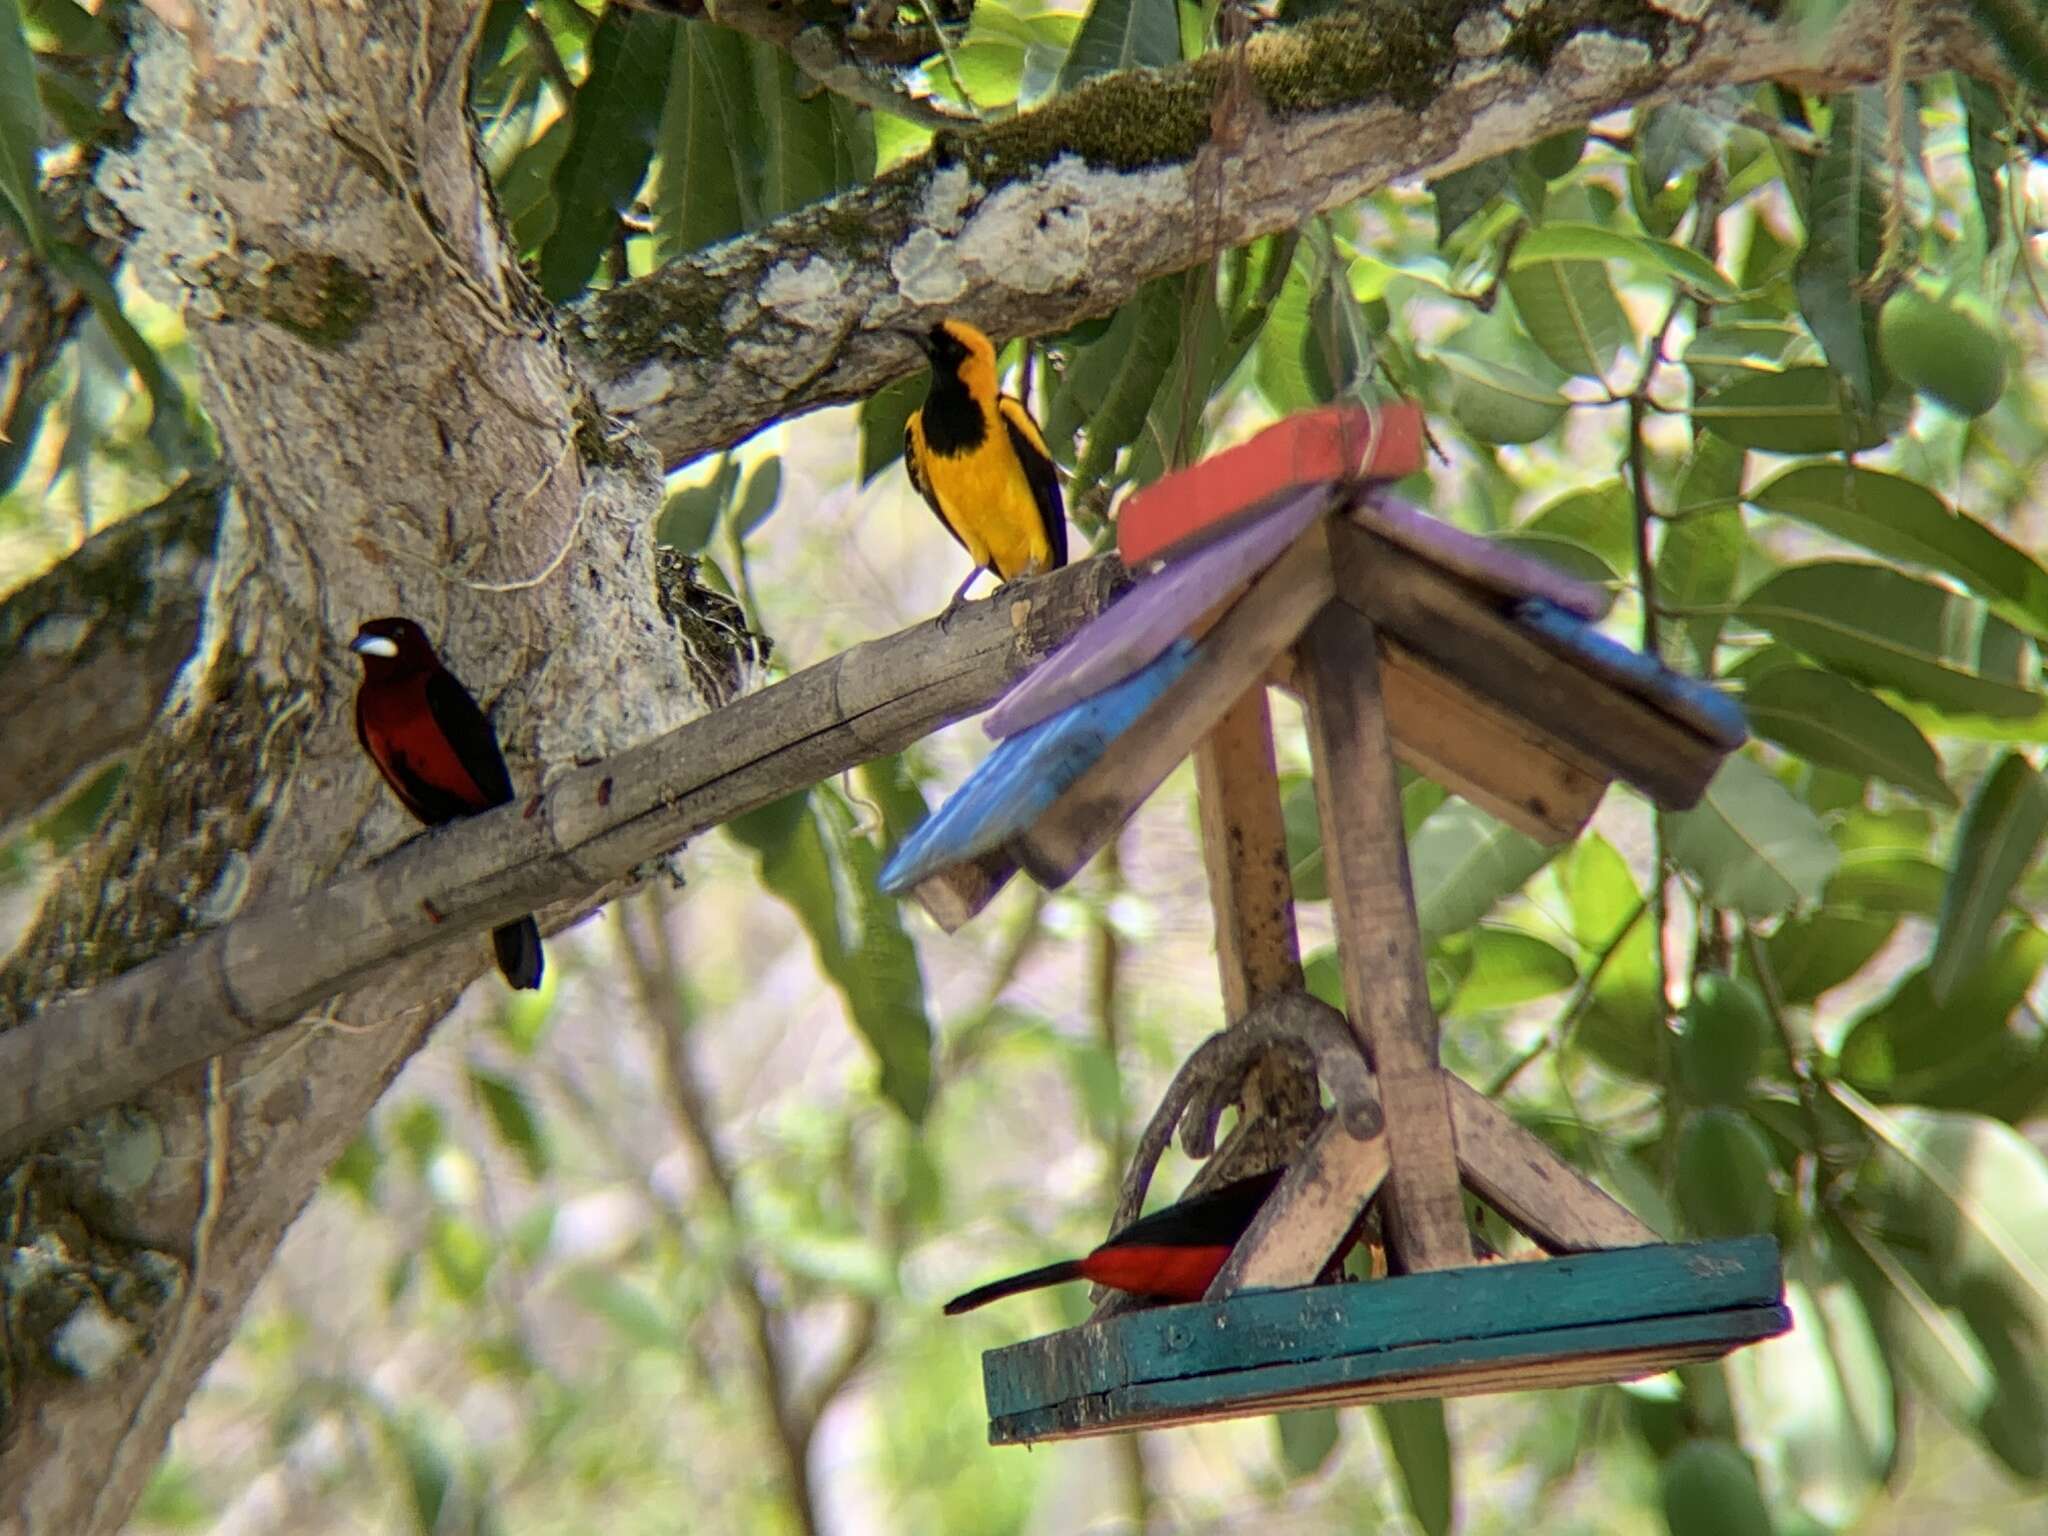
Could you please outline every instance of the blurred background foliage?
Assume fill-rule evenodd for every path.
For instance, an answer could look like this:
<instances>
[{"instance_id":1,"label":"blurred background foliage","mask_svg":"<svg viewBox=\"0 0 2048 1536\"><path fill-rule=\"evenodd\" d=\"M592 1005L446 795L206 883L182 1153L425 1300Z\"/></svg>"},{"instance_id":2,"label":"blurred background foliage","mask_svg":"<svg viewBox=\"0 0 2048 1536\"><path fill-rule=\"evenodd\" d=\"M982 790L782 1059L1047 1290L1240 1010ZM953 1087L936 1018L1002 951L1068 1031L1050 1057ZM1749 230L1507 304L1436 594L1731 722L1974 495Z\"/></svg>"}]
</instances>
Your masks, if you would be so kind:
<instances>
[{"instance_id":1,"label":"blurred background foliage","mask_svg":"<svg viewBox=\"0 0 2048 1536\"><path fill-rule=\"evenodd\" d=\"M1671 1237L1771 1230L1784 1242L1795 1332L1728 1361L1629 1386L1260 1420L1022 1454L984 1446L977 1351L1081 1318L1073 1289L946 1322L945 1295L1097 1241L1131 1131L1184 1053L1221 1022L1187 771L1069 891L1016 891L951 940L872 891L878 858L979 756L971 726L749 816L689 850L687 890L648 889L558 940L544 993L478 988L395 1085L290 1236L237 1340L194 1401L138 1519L138 1530L495 1532L724 1530L1641 1532L2010 1532L2048 1515L2048 1032L2043 1015L2047 579L2040 491L2046 463L2039 12L1985 0L2013 78L1901 80L1825 100L1773 85L1621 113L1435 182L1397 187L1143 289L1113 315L1004 353L1048 428L1083 536L1099 537L1116 494L1282 413L1342 394L1421 398L1440 458L1411 489L1441 515L1614 587L1616 632L1740 693L1757 736L1691 813L1663 816L1619 788L1577 845L1551 852L1419 780L1405 796L1414 870L1449 1059ZM564 303L870 178L925 147L932 127L811 86L773 42L658 10L575 0L496 0L482 16L473 103L502 214L539 289ZM89 184L96 150L119 139L132 3L0 0L0 589L17 584L174 483L211 453L179 321L139 295ZM893 468L916 379L676 471L659 530L776 637L778 670L928 616L957 577L957 557ZM1112 69L1169 63L1215 45L1217 16L1177 0L987 1L890 15L933 45L896 82L957 114L1004 115ZM0 922L19 928L47 871L95 824L111 787L105 775L5 843ZM1280 744L1312 982L1335 992L1300 717L1280 705Z\"/></svg>"}]
</instances>

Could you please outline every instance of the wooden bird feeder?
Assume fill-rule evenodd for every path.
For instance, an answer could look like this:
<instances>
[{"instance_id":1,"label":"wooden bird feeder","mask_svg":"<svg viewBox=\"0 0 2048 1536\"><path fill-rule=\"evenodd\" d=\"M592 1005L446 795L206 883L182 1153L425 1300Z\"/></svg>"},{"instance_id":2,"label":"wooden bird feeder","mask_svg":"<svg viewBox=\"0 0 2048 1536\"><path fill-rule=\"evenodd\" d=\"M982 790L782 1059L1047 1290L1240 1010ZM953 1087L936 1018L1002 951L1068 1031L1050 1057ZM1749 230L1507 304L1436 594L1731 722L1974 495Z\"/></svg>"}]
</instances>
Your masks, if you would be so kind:
<instances>
[{"instance_id":1,"label":"wooden bird feeder","mask_svg":"<svg viewBox=\"0 0 2048 1536\"><path fill-rule=\"evenodd\" d=\"M1596 632L1608 595L1506 547L1454 530L1375 485L1422 467L1420 413L1341 406L1297 416L1130 499L1119 522L1119 547L1139 578L1133 590L1018 685L985 720L995 751L887 863L882 888L916 897L949 932L972 917L1017 870L1057 887L1106 844L1184 756L1194 755L1228 1027L1196 1053L1149 1128L1118 1219L1135 1216L1160 1149L1184 1115L1211 1130L1237 1079L1280 1044L1313 1061L1336 1106L1294 1139L1288 1171L1201 1303L1140 1309L1108 1302L1088 1324L984 1356L992 1441L1025 1442L1324 1404L1629 1379L1726 1352L1789 1327L1775 1242L1768 1237L1670 1246L1484 1096L1441 1068L1403 834L1397 759L1546 843L1576 837L1615 777L1669 809L1689 808L1747 729L1726 696ZM1266 692L1271 685L1297 692L1305 708L1347 1016L1304 993ZM1477 1264L1462 1193L1469 1189L1551 1257L1539 1262ZM1325 1284L1374 1203L1393 1278ZM1234 1176L1227 1147L1205 1166L1196 1188Z\"/></svg>"}]
</instances>

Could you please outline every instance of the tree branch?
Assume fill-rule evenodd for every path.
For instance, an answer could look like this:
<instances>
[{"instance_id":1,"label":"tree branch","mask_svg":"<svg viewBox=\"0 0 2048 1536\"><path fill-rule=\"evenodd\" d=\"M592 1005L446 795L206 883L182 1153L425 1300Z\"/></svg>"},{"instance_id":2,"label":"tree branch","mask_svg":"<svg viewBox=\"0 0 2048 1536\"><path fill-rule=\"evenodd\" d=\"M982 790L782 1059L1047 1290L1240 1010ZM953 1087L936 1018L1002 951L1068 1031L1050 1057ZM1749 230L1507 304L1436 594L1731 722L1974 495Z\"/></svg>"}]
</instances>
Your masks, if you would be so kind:
<instances>
[{"instance_id":1,"label":"tree branch","mask_svg":"<svg viewBox=\"0 0 2048 1536\"><path fill-rule=\"evenodd\" d=\"M271 903L83 993L53 1003L0 1038L0 1160L17 1157L50 1132L132 1097L156 1081L290 1022L379 967L556 901L584 901L714 825L907 744L990 703L1025 669L1106 605L1122 569L1106 556L1042 578L1025 597L1000 597L963 608L945 630L933 621L859 647L599 763L565 772L529 804L508 806L409 843L387 858L295 899Z\"/></svg>"},{"instance_id":2,"label":"tree branch","mask_svg":"<svg viewBox=\"0 0 2048 1536\"><path fill-rule=\"evenodd\" d=\"M1630 104L1784 76L1821 90L1882 80L1888 59L1885 0L1858 0L1817 40L1793 7L1773 22L1737 0L1709 0L1691 22L1647 0L1620 22L1560 24L1554 6L1530 7L1518 21L1484 9L1451 32L1439 10L1399 0L1360 0L1343 17L1260 33L1244 50L1265 115L1219 174L1206 154L1224 58L1216 53L1171 69L1107 76L1008 121L942 133L930 152L860 188L592 298L569 322L570 341L606 408L632 422L671 466L741 440L767 422L815 407L858 400L908 370L915 353L893 330L944 311L1003 336L1052 331L1116 308L1149 278L1188 268L1216 250L1281 230L1403 178L1434 178ZM1956 68L1997 78L2003 66L1959 0L1915 6L1901 53L1912 78Z\"/></svg>"},{"instance_id":3,"label":"tree branch","mask_svg":"<svg viewBox=\"0 0 2048 1536\"><path fill-rule=\"evenodd\" d=\"M0 776L0 829L40 808L86 771L134 743L145 732L179 667L193 651L211 568L224 482L214 475L190 479L158 504L97 534L44 575L0 599L0 717L8 721L9 772Z\"/></svg>"}]
</instances>

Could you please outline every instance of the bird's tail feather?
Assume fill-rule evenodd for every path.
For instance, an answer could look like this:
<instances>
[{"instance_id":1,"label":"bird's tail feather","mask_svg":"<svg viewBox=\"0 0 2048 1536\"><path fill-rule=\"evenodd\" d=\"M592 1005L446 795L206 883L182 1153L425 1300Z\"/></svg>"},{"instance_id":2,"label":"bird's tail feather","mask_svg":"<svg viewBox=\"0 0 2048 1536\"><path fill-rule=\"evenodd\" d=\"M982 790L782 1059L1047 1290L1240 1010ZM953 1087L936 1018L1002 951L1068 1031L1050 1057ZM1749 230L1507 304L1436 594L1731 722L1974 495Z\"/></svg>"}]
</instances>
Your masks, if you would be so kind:
<instances>
[{"instance_id":1,"label":"bird's tail feather","mask_svg":"<svg viewBox=\"0 0 2048 1536\"><path fill-rule=\"evenodd\" d=\"M517 990L539 989L544 968L540 934L535 919L531 915L493 930L492 939L498 966L509 985Z\"/></svg>"},{"instance_id":2,"label":"bird's tail feather","mask_svg":"<svg viewBox=\"0 0 2048 1536\"><path fill-rule=\"evenodd\" d=\"M944 1315L956 1315L1017 1293L1081 1277L1083 1272L1081 1260L1066 1260L1001 1279L958 1296L945 1304Z\"/></svg>"}]
</instances>

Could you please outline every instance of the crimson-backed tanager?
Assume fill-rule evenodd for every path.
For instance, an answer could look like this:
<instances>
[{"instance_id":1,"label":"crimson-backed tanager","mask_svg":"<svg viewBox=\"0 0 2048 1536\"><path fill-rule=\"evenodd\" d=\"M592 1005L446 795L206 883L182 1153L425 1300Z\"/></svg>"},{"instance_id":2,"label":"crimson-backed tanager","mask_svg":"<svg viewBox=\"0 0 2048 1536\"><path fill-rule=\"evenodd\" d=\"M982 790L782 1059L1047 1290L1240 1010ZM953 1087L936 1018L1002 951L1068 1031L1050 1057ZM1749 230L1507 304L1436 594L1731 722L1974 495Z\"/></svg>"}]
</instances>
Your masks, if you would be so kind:
<instances>
[{"instance_id":1,"label":"crimson-backed tanager","mask_svg":"<svg viewBox=\"0 0 2048 1536\"><path fill-rule=\"evenodd\" d=\"M440 661L422 629L408 618L375 619L362 625L350 648L361 657L365 676L356 698L356 724L360 743L398 799L419 820L431 827L489 810L513 799L510 775L489 721L466 689ZM542 940L531 915L493 930L492 939L498 965L508 983L517 990L538 988L543 974Z\"/></svg>"},{"instance_id":2,"label":"crimson-backed tanager","mask_svg":"<svg viewBox=\"0 0 2048 1536\"><path fill-rule=\"evenodd\" d=\"M927 399L906 422L904 460L911 482L975 563L947 610L959 603L981 569L991 570L1004 582L1057 569L1067 561L1067 530L1058 474L1041 432L1020 399L998 391L995 348L988 337L966 322L946 319L927 331L909 332L929 357L932 373Z\"/></svg>"},{"instance_id":3,"label":"crimson-backed tanager","mask_svg":"<svg viewBox=\"0 0 2048 1536\"><path fill-rule=\"evenodd\" d=\"M945 1305L944 1312L952 1316L1021 1292L1080 1278L1151 1299L1186 1302L1201 1299L1285 1170L1279 1169L1232 1182L1158 1210L1120 1230L1083 1258L1062 1261L992 1282L956 1297Z\"/></svg>"}]
</instances>

